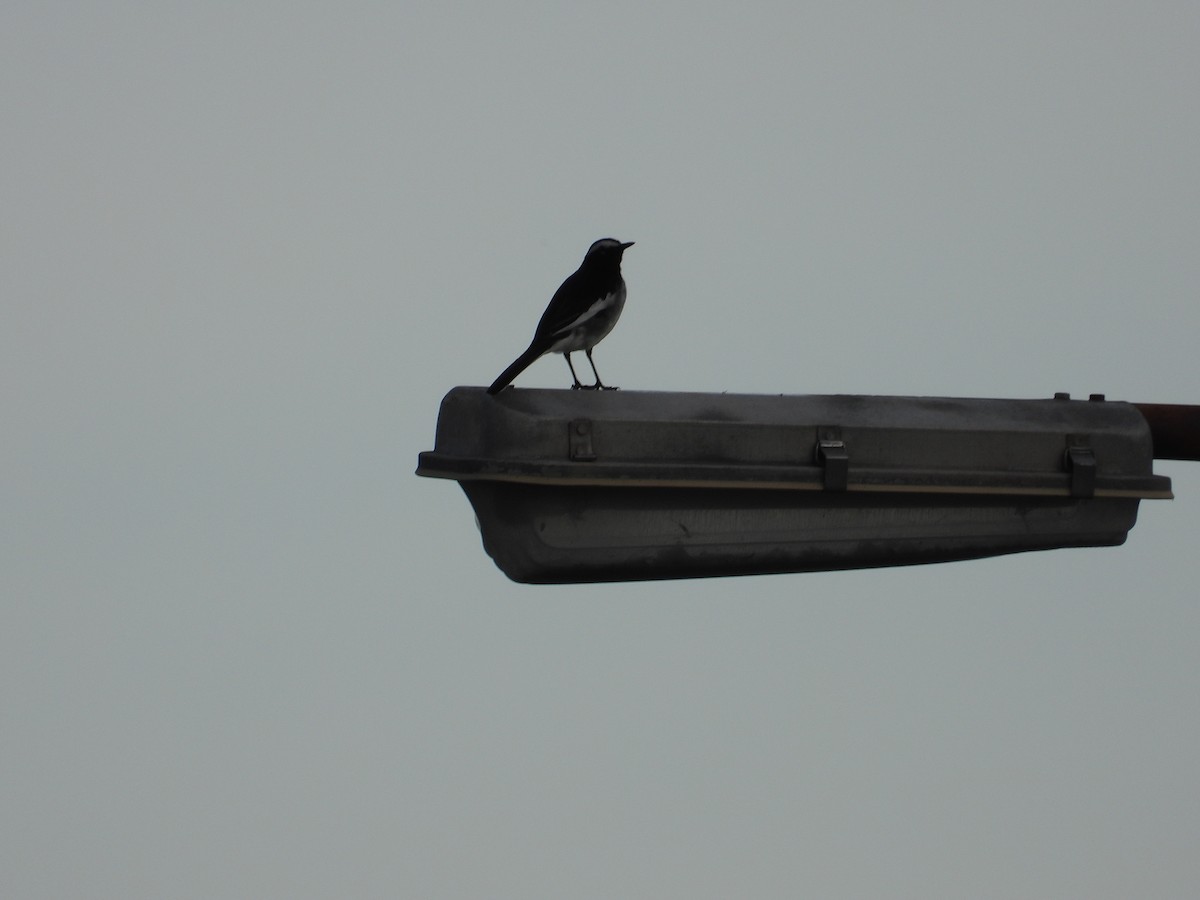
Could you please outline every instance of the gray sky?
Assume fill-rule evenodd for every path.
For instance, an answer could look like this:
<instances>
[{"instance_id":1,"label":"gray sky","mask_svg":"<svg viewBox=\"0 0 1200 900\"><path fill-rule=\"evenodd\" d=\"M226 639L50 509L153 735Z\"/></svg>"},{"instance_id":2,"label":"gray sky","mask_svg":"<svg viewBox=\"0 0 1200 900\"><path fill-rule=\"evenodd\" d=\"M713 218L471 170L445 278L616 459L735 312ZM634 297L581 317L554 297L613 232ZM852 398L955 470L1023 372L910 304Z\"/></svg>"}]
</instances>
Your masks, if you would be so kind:
<instances>
[{"instance_id":1,"label":"gray sky","mask_svg":"<svg viewBox=\"0 0 1200 900\"><path fill-rule=\"evenodd\" d=\"M7 897L1192 897L1200 880L1200 667L1196 654L1200 465L1160 462L1179 499L1146 503L1126 546L908 569L650 584L532 588L509 583L483 554L468 503L453 483L414 478L417 452L431 447L439 398L454 384L486 384L524 347L549 296L596 237L628 239L626 315L595 355L604 379L629 389L1046 397L1060 390L1136 401L1200 403L1195 357L1200 281L1200 7L1190 3L822 4L250 4L12 4L0 17L2 228L0 638L0 894ZM566 387L566 366L546 358L520 377L520 385Z\"/></svg>"}]
</instances>

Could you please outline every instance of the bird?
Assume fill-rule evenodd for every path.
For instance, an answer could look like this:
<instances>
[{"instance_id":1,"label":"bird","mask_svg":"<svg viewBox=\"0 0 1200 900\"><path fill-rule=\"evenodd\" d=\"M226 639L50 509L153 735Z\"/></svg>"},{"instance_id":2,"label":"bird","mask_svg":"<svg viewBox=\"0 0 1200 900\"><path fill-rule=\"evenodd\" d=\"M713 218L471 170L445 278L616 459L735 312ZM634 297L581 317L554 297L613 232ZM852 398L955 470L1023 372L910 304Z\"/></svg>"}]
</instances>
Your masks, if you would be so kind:
<instances>
[{"instance_id":1,"label":"bird","mask_svg":"<svg viewBox=\"0 0 1200 900\"><path fill-rule=\"evenodd\" d=\"M567 277L555 293L540 320L530 345L487 389L487 394L496 395L534 361L547 353L563 353L574 381L571 389L616 390L602 383L592 357L593 348L613 329L624 307L627 291L620 267L623 254L634 242L621 242L612 238L603 238L592 243L578 269ZM569 354L583 349L592 368L596 381L593 386L580 383Z\"/></svg>"}]
</instances>

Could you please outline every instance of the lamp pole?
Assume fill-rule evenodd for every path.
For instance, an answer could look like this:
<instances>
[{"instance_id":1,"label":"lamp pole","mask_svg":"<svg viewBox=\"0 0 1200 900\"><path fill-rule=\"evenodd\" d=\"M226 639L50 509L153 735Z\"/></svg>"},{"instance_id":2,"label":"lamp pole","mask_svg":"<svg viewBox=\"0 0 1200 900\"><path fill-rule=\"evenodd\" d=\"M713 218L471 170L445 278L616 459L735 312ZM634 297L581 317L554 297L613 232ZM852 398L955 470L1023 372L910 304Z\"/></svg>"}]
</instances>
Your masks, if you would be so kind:
<instances>
[{"instance_id":1,"label":"lamp pole","mask_svg":"<svg viewBox=\"0 0 1200 900\"><path fill-rule=\"evenodd\" d=\"M1150 428L1154 450L1154 459L1166 459L1200 461L1200 405L1152 404L1134 403L1134 405L1146 420Z\"/></svg>"}]
</instances>

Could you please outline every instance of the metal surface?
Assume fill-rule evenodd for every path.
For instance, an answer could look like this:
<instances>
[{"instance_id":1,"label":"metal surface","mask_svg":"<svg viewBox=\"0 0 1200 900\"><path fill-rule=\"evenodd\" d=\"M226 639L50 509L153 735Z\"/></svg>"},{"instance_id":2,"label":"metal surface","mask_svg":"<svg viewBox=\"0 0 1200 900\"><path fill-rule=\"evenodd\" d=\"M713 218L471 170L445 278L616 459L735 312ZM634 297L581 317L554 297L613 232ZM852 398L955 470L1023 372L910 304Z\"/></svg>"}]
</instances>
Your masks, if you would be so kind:
<instances>
[{"instance_id":1,"label":"metal surface","mask_svg":"<svg viewBox=\"0 0 1200 900\"><path fill-rule=\"evenodd\" d=\"M826 462L836 453L836 469L845 468L845 490L1023 494L1072 496L1080 481L1065 460L1068 447L1087 446L1093 452L1095 496L1170 497L1169 479L1153 475L1151 434L1139 410L1125 403L1048 400L1007 400L862 396L781 396L632 392L597 393L544 390L510 390L493 397L476 388L454 388L442 401L435 450L420 454L418 474L460 480L506 480L532 483L739 487L797 490L841 489L843 472L828 476Z\"/></svg>"},{"instance_id":2,"label":"metal surface","mask_svg":"<svg viewBox=\"0 0 1200 900\"><path fill-rule=\"evenodd\" d=\"M1170 480L1154 474L1150 425L1136 407L1102 400L997 400L850 396L795 396L512 390L490 397L480 388L455 388L443 398L434 450L421 454L417 474L459 480L476 512L486 550L509 577L524 582L604 581L797 571L938 562L1040 549L1121 544L1135 522L1140 498L1170 498Z\"/></svg>"},{"instance_id":3,"label":"metal surface","mask_svg":"<svg viewBox=\"0 0 1200 900\"><path fill-rule=\"evenodd\" d=\"M1120 545L1136 521L1138 499L1082 500L1028 497L1021 500L985 496L806 492L534 485L504 482L470 481L461 483L479 519L484 548L507 577L522 583L566 583L644 580L815 571L944 562L1055 548Z\"/></svg>"}]
</instances>

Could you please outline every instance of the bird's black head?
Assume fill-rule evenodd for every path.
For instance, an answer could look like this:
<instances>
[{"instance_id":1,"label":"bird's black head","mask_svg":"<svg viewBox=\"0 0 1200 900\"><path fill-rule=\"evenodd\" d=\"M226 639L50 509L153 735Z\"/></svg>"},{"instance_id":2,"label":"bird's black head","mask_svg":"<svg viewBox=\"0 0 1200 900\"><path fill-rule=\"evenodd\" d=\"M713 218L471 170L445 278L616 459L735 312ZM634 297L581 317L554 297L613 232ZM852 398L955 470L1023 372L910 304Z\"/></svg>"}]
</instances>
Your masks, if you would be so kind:
<instances>
[{"instance_id":1,"label":"bird's black head","mask_svg":"<svg viewBox=\"0 0 1200 900\"><path fill-rule=\"evenodd\" d=\"M585 262L594 262L605 261L619 264L624 251L635 242L628 242L623 243L612 238L604 238L594 242L589 248L585 256Z\"/></svg>"}]
</instances>

